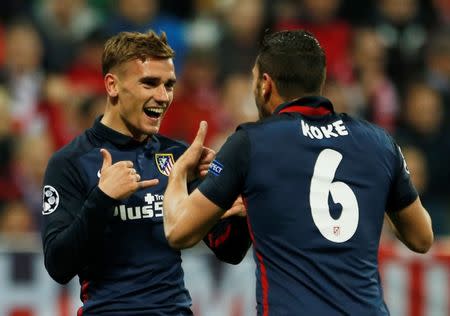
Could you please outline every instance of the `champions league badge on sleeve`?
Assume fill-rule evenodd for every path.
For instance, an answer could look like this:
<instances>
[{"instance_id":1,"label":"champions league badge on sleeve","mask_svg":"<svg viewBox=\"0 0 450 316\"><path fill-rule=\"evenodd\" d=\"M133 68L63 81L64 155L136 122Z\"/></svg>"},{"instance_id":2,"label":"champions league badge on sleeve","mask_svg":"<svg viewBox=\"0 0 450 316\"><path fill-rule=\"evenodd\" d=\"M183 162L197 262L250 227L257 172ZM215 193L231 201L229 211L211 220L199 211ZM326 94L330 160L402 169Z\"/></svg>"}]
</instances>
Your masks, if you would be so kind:
<instances>
[{"instance_id":1,"label":"champions league badge on sleeve","mask_svg":"<svg viewBox=\"0 0 450 316\"><path fill-rule=\"evenodd\" d=\"M208 172L209 171L212 174L216 176L220 175L224 167L223 166L223 165L216 160L215 160L210 164Z\"/></svg>"},{"instance_id":2,"label":"champions league badge on sleeve","mask_svg":"<svg viewBox=\"0 0 450 316\"><path fill-rule=\"evenodd\" d=\"M59 195L55 188L51 186L47 185L45 185L43 189L43 209L42 214L44 215L48 215L55 211L59 204Z\"/></svg>"},{"instance_id":3,"label":"champions league badge on sleeve","mask_svg":"<svg viewBox=\"0 0 450 316\"><path fill-rule=\"evenodd\" d=\"M155 159L157 167L160 173L161 173L166 176L169 176L174 164L174 159L173 154L169 153L165 153L161 154L155 154Z\"/></svg>"}]
</instances>

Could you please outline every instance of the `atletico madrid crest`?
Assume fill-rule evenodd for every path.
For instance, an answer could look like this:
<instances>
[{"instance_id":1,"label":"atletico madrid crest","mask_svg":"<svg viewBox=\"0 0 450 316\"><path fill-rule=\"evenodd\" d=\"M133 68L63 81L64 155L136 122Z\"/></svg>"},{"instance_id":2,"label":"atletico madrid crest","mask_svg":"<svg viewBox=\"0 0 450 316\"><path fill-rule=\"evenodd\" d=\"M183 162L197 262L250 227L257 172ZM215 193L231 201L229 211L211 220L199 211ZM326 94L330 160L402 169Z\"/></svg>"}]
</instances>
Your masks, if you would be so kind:
<instances>
[{"instance_id":1,"label":"atletico madrid crest","mask_svg":"<svg viewBox=\"0 0 450 316\"><path fill-rule=\"evenodd\" d=\"M165 176L169 176L174 164L174 159L173 154L169 153L157 153L159 154L155 154L155 159L158 170Z\"/></svg>"}]
</instances>

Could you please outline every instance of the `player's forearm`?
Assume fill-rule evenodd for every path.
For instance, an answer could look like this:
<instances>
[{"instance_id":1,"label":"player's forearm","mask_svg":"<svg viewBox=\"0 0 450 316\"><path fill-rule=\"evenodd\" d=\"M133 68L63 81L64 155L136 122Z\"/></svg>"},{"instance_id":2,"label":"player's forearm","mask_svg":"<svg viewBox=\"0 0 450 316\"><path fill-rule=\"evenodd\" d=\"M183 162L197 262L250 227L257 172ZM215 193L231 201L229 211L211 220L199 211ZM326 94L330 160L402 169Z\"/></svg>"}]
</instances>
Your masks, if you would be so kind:
<instances>
[{"instance_id":1,"label":"player's forearm","mask_svg":"<svg viewBox=\"0 0 450 316\"><path fill-rule=\"evenodd\" d=\"M171 172L165 193L163 206L164 212L164 229L166 238L171 246L175 246L182 237L182 232L178 226L183 214L184 210L182 207L182 202L188 197L187 178L187 172L184 170L180 170L175 167Z\"/></svg>"},{"instance_id":2,"label":"player's forearm","mask_svg":"<svg viewBox=\"0 0 450 316\"><path fill-rule=\"evenodd\" d=\"M53 279L59 283L65 284L83 269L95 254L96 250L103 240L102 239L104 228L113 215L114 207L117 201L107 196L97 188L92 191L79 212L79 216L74 218L63 216L69 211L63 210L71 207L68 205L61 205L61 209L56 213L52 214L53 216L46 225L43 232L44 240L45 265L50 275Z\"/></svg>"},{"instance_id":3,"label":"player's forearm","mask_svg":"<svg viewBox=\"0 0 450 316\"><path fill-rule=\"evenodd\" d=\"M50 276L57 282L61 284L65 284L71 280L79 271L82 264L81 260L85 259L88 257L80 247L80 242L74 233L77 229L78 223L74 222L71 226L67 227L64 231L59 232L49 236L44 242L44 250L45 266Z\"/></svg>"}]
</instances>

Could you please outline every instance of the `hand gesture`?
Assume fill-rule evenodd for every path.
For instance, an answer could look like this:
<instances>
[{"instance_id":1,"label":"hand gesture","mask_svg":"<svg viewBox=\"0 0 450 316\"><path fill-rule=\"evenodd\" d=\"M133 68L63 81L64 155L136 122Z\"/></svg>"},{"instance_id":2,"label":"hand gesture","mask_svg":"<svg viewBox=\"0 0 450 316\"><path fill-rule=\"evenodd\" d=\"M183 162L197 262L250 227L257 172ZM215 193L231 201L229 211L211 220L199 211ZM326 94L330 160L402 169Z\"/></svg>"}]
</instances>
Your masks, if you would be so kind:
<instances>
[{"instance_id":1,"label":"hand gesture","mask_svg":"<svg viewBox=\"0 0 450 316\"><path fill-rule=\"evenodd\" d=\"M239 196L233 204L230 209L229 209L222 215L221 219L223 219L232 216L238 216L243 217L247 216L247 210L245 205L241 196Z\"/></svg>"},{"instance_id":2,"label":"hand gesture","mask_svg":"<svg viewBox=\"0 0 450 316\"><path fill-rule=\"evenodd\" d=\"M207 147L203 147L203 150L199 161L197 166L197 170L195 170L195 174L189 174L188 177L188 182L193 180L198 177L202 178L206 176L208 172L209 167L212 161L214 160L216 153L214 150Z\"/></svg>"},{"instance_id":3,"label":"hand gesture","mask_svg":"<svg viewBox=\"0 0 450 316\"><path fill-rule=\"evenodd\" d=\"M102 148L100 151L103 157L103 162L101 170L101 174L98 187L106 194L112 198L119 200L125 199L138 190L157 185L160 181L156 179L140 181L141 177L140 176L133 167L132 161L119 161L112 165L112 157L108 150Z\"/></svg>"},{"instance_id":4,"label":"hand gesture","mask_svg":"<svg viewBox=\"0 0 450 316\"><path fill-rule=\"evenodd\" d=\"M203 146L206 135L207 129L207 121L202 121L196 136L194 140L188 149L184 153L176 162L174 166L174 172L176 168L176 170L183 173L186 172L188 180L194 179L198 173L203 176L206 175L210 163L214 157L214 152L210 149Z\"/></svg>"}]
</instances>

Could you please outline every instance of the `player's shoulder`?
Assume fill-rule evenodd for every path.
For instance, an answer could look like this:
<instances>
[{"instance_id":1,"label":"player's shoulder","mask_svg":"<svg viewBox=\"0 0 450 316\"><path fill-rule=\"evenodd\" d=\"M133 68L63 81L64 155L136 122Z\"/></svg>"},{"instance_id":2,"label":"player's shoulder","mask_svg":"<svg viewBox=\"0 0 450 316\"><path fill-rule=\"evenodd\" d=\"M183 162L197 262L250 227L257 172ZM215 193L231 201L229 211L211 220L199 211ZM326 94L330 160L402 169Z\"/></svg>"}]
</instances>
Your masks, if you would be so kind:
<instances>
[{"instance_id":1,"label":"player's shoulder","mask_svg":"<svg viewBox=\"0 0 450 316\"><path fill-rule=\"evenodd\" d=\"M236 131L243 130L250 130L257 129L273 124L280 123L278 122L283 121L286 119L291 119L290 117L286 116L273 115L268 117L267 117L254 122L248 122L240 124L237 128Z\"/></svg>"},{"instance_id":2,"label":"player's shoulder","mask_svg":"<svg viewBox=\"0 0 450 316\"><path fill-rule=\"evenodd\" d=\"M91 151L96 148L101 146L101 144L95 140L90 128L84 132L76 137L70 142L55 152L51 157L49 161L49 165L59 165L57 166L65 165L71 161L76 159L81 156Z\"/></svg>"},{"instance_id":3,"label":"player's shoulder","mask_svg":"<svg viewBox=\"0 0 450 316\"><path fill-rule=\"evenodd\" d=\"M157 134L154 136L159 143L160 145L160 151L167 151L186 150L189 146L189 144L184 141L171 138L168 137L161 134Z\"/></svg>"},{"instance_id":4,"label":"player's shoulder","mask_svg":"<svg viewBox=\"0 0 450 316\"><path fill-rule=\"evenodd\" d=\"M353 133L357 134L357 136L363 140L366 139L368 142L368 144L374 143L379 145L385 147L390 150L393 148L394 141L392 137L387 130L379 126L364 119L351 116L345 113L338 114L338 115L344 123L350 128Z\"/></svg>"}]
</instances>

